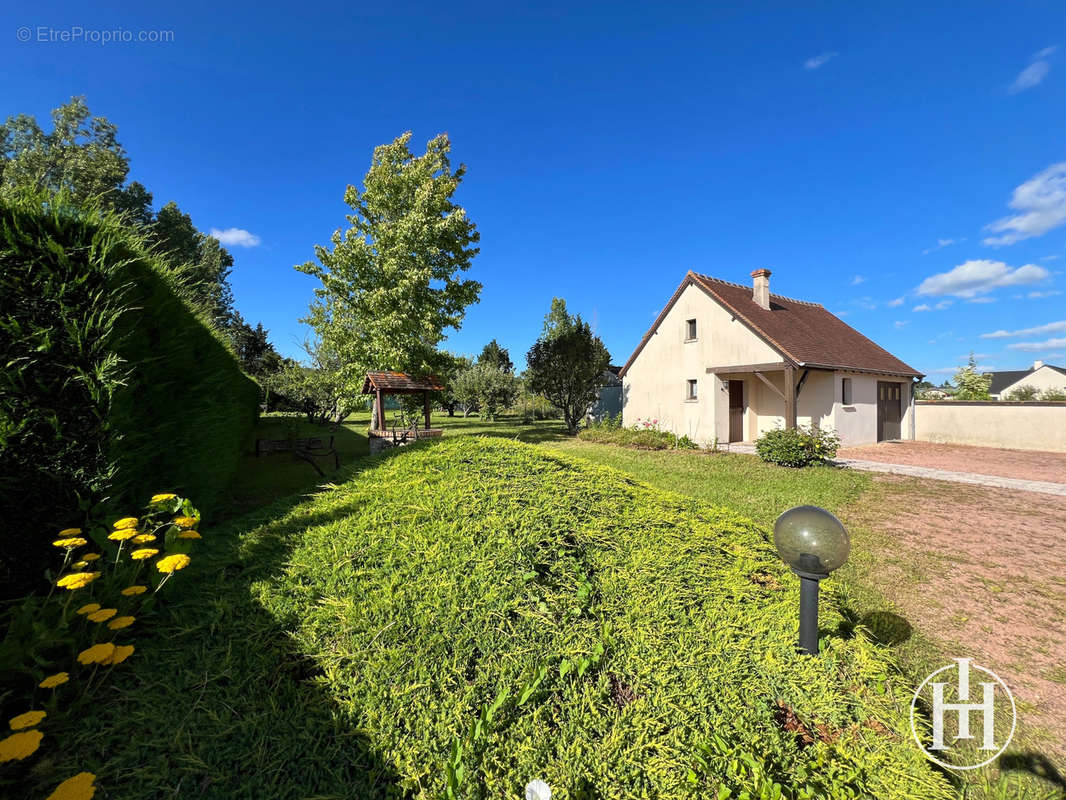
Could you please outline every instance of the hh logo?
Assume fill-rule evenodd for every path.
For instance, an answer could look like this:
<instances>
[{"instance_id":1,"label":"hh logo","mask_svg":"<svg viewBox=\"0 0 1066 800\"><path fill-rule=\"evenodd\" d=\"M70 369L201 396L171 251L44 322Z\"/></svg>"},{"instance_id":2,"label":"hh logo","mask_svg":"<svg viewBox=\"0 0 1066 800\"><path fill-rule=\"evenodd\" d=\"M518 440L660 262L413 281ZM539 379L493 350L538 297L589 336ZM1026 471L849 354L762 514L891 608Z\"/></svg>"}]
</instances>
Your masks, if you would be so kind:
<instances>
[{"instance_id":1,"label":"hh logo","mask_svg":"<svg viewBox=\"0 0 1066 800\"><path fill-rule=\"evenodd\" d=\"M911 728L915 739L930 760L950 769L962 770L979 768L993 761L1008 745L1013 735L1016 719L1014 699L1005 683L990 670L975 664L968 658L957 658L953 664L940 668L928 676L915 693L911 703ZM1010 730L999 745L996 740L995 725L997 698L1010 713ZM920 698L926 701L931 710L931 730L926 731L917 707Z\"/></svg>"}]
</instances>

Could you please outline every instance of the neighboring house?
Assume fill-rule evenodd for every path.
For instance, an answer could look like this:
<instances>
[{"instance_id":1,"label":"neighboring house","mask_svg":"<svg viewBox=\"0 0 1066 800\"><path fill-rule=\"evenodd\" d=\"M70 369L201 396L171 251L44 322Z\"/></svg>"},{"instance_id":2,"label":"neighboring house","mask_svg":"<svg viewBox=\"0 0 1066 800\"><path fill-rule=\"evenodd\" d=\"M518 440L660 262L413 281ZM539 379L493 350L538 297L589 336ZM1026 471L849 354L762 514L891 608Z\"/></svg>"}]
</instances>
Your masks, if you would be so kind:
<instances>
[{"instance_id":1,"label":"neighboring house","mask_svg":"<svg viewBox=\"0 0 1066 800\"><path fill-rule=\"evenodd\" d=\"M766 431L801 424L836 430L845 446L912 437L912 384L921 374L817 304L769 294L770 270L754 270L752 288L689 272L623 368L623 423L630 427L642 419L657 419L660 427L703 443L753 441Z\"/></svg>"},{"instance_id":2,"label":"neighboring house","mask_svg":"<svg viewBox=\"0 0 1066 800\"><path fill-rule=\"evenodd\" d=\"M989 394L993 400L1006 400L1014 390L1027 387L1031 387L1039 391L1051 389L1056 390L1066 390L1066 367L1052 366L1036 360L1029 370L989 372L984 374L992 377L989 389Z\"/></svg>"},{"instance_id":3,"label":"neighboring house","mask_svg":"<svg viewBox=\"0 0 1066 800\"><path fill-rule=\"evenodd\" d=\"M605 385L600 391L597 400L589 410L588 416L597 421L609 416L613 417L622 413L622 382L619 377L620 367L611 365L603 375Z\"/></svg>"}]
</instances>

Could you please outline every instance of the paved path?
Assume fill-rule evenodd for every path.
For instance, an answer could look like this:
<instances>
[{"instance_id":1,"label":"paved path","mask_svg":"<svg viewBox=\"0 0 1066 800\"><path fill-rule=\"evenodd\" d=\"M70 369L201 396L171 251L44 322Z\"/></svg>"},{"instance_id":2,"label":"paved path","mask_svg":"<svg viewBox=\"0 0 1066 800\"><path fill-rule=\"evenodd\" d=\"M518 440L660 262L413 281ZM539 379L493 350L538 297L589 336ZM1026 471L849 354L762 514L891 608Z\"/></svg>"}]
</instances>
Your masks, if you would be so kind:
<instances>
[{"instance_id":1,"label":"paved path","mask_svg":"<svg viewBox=\"0 0 1066 800\"><path fill-rule=\"evenodd\" d=\"M1066 484L1051 482L1004 477L925 467L857 459L841 458L832 462L838 465L859 470L897 474L914 477L931 479L1061 496L1066 497ZM728 446L728 451L734 453L755 454L755 447L750 444L733 443Z\"/></svg>"},{"instance_id":2,"label":"paved path","mask_svg":"<svg viewBox=\"0 0 1066 800\"><path fill-rule=\"evenodd\" d=\"M1004 477L907 465L844 458L838 459L833 463L842 466L867 471L881 472L946 481L1062 496L1066 497L1066 484Z\"/></svg>"}]
</instances>

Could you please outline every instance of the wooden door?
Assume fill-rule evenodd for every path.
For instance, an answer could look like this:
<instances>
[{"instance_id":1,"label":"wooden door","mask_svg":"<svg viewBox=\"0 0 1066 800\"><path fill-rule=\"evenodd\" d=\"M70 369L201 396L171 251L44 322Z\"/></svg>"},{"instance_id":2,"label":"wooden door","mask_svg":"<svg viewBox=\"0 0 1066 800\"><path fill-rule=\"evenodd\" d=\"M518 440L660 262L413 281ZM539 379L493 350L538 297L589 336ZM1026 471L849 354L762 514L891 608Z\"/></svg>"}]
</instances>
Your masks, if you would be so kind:
<instances>
[{"instance_id":1,"label":"wooden door","mask_svg":"<svg viewBox=\"0 0 1066 800\"><path fill-rule=\"evenodd\" d=\"M729 389L729 442L744 442L743 427L744 412L743 389L743 381L730 379L728 383Z\"/></svg>"},{"instance_id":2,"label":"wooden door","mask_svg":"<svg viewBox=\"0 0 1066 800\"><path fill-rule=\"evenodd\" d=\"M901 439L902 401L902 384L895 382L879 382L877 384L878 399L877 406L877 441L896 440Z\"/></svg>"}]
</instances>

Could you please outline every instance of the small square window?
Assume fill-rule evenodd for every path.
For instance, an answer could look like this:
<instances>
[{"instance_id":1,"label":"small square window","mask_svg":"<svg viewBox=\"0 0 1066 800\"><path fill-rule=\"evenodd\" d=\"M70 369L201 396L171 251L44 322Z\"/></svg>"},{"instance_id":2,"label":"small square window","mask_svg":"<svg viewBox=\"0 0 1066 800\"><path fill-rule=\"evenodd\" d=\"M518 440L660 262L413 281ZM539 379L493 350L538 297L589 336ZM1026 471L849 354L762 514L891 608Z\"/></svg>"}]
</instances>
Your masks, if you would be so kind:
<instances>
[{"instance_id":1,"label":"small square window","mask_svg":"<svg viewBox=\"0 0 1066 800\"><path fill-rule=\"evenodd\" d=\"M842 378L842 405L852 405L852 379L848 378Z\"/></svg>"},{"instance_id":2,"label":"small square window","mask_svg":"<svg viewBox=\"0 0 1066 800\"><path fill-rule=\"evenodd\" d=\"M690 319L686 321L686 341L689 341L697 339L697 319Z\"/></svg>"},{"instance_id":3,"label":"small square window","mask_svg":"<svg viewBox=\"0 0 1066 800\"><path fill-rule=\"evenodd\" d=\"M686 400L696 400L698 397L698 384L697 379L688 379L686 387Z\"/></svg>"}]
</instances>

